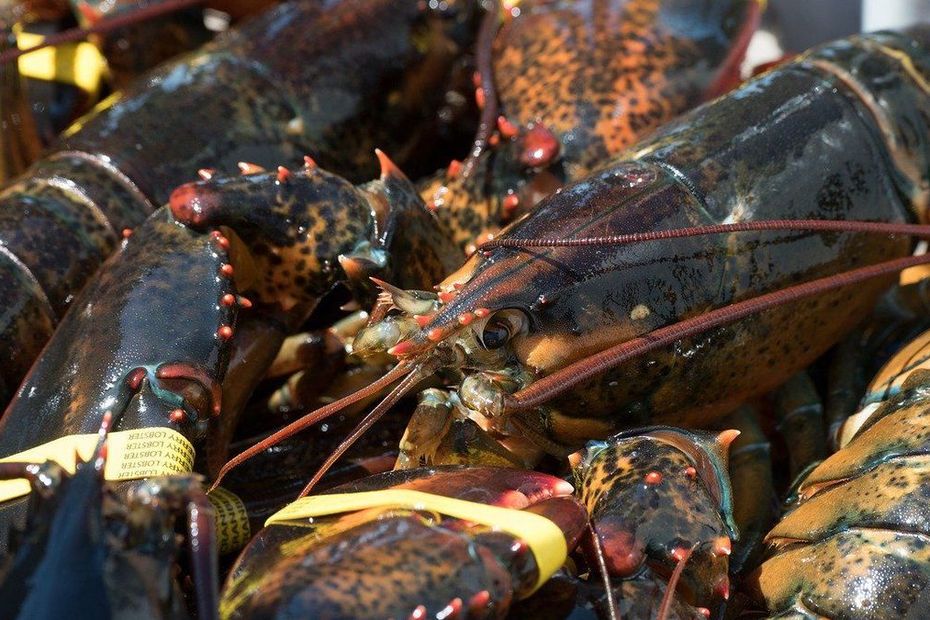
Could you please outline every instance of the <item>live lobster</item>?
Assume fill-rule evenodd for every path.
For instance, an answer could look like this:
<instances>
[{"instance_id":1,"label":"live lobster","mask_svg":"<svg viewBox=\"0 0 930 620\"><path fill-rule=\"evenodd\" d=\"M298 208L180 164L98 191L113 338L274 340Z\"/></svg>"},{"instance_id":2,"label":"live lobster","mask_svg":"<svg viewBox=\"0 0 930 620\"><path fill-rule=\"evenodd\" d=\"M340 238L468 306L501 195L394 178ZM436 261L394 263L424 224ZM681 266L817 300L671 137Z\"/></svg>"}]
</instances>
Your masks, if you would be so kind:
<instances>
[{"instance_id":1,"label":"live lobster","mask_svg":"<svg viewBox=\"0 0 930 620\"><path fill-rule=\"evenodd\" d=\"M818 48L681 118L586 179L555 194L484 247L439 286L439 293L406 292L387 286L380 315L400 307L384 320L404 327L369 337L366 352L388 352L399 359L398 367L368 389L307 416L227 463L224 471L288 435L376 391L400 382L347 440L347 444L425 377L438 374L454 386L467 415L474 416L530 464L543 451L562 456L585 440L645 422L705 426L748 397L774 387L832 345L866 313L894 271L929 260L913 256L907 235L926 234L926 228L909 223L926 221L930 151L926 121L930 107L926 76L930 31L918 27L905 33L882 33L851 38ZM410 463L430 461L429 443L407 456ZM805 174L815 161L821 174ZM429 429L446 428L432 419Z\"/></svg>"}]
</instances>

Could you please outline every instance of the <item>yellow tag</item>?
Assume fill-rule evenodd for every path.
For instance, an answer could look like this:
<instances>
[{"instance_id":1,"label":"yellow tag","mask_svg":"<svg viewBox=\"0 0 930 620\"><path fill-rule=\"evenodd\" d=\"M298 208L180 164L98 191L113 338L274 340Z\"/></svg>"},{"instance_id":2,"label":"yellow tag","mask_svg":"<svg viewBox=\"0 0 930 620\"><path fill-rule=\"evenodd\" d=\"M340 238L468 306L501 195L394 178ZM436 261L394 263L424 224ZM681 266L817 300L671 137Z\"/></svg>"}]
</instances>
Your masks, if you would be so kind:
<instances>
[{"instance_id":1,"label":"yellow tag","mask_svg":"<svg viewBox=\"0 0 930 620\"><path fill-rule=\"evenodd\" d=\"M55 81L74 85L93 96L97 94L103 77L107 70L106 60L95 46L86 42L79 42L47 47L21 56L18 60L19 71L22 76L40 80ZM18 26L14 30L19 49L27 49L40 44L45 39L42 35L25 32Z\"/></svg>"},{"instance_id":2,"label":"yellow tag","mask_svg":"<svg viewBox=\"0 0 930 620\"><path fill-rule=\"evenodd\" d=\"M546 582L563 564L567 556L568 550L563 532L553 521L535 513L455 499L418 491L399 489L388 489L379 491L311 496L298 499L267 519L265 525L374 508L397 508L420 511L428 511L485 525L495 530L507 532L526 542L535 557L539 572L539 578L534 591Z\"/></svg>"},{"instance_id":3,"label":"yellow tag","mask_svg":"<svg viewBox=\"0 0 930 620\"><path fill-rule=\"evenodd\" d=\"M112 432L107 435L107 459L104 472L105 479L109 481L127 480L184 473L192 471L195 453L192 444L182 435L173 429L162 427ZM93 458L99 438L97 433L65 436L25 451L0 459L0 462L15 462L42 463L50 459L72 473L76 470L76 454L85 462ZM0 503L31 493L31 485L24 479L0 481Z\"/></svg>"},{"instance_id":4,"label":"yellow tag","mask_svg":"<svg viewBox=\"0 0 930 620\"><path fill-rule=\"evenodd\" d=\"M238 551L246 545L251 537L249 521L245 505L237 495L223 488L217 488L209 493L208 497L215 510L217 537L219 544L219 553L223 554Z\"/></svg>"}]
</instances>

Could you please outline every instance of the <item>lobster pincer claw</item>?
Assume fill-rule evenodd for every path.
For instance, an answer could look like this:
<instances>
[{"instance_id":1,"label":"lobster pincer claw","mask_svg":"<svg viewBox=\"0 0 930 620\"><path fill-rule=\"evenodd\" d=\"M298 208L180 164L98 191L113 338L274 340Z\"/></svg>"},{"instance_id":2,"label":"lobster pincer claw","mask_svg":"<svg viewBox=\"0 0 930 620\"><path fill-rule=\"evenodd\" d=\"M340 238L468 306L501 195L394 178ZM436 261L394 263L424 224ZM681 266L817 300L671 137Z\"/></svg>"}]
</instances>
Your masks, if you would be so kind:
<instances>
[{"instance_id":1,"label":"lobster pincer claw","mask_svg":"<svg viewBox=\"0 0 930 620\"><path fill-rule=\"evenodd\" d=\"M453 268L461 257L443 242L439 226L418 197L411 183L392 165L385 167L383 158L381 179L357 186L312 164L293 171L281 168L274 172L218 177L182 185L171 194L170 207L177 221L199 229L224 226L236 234L230 237L241 241L255 267L251 282L244 285L257 302L281 309L289 318L288 324L300 324L313 310L321 298L342 282L362 301L371 301L375 291L368 277L379 276L396 280L401 286L427 286Z\"/></svg>"},{"instance_id":2,"label":"lobster pincer claw","mask_svg":"<svg viewBox=\"0 0 930 620\"><path fill-rule=\"evenodd\" d=\"M729 431L716 435L664 427L653 427L620 434L607 441L589 444L582 462L576 468L576 477L583 502L590 512L593 526L609 573L623 578L637 574L646 563L665 573L671 573L682 563L680 586L687 601L693 605L711 606L729 597L728 560L731 539L736 537L726 465L726 450L735 435Z\"/></svg>"},{"instance_id":3,"label":"lobster pincer claw","mask_svg":"<svg viewBox=\"0 0 930 620\"><path fill-rule=\"evenodd\" d=\"M303 498L272 518L241 555L224 590L220 613L227 619L281 614L284 610L306 617L401 618L435 616L502 618L513 600L527 596L559 568L587 525L585 511L571 495L571 485L557 478L535 472L493 468L423 468L371 477L322 495ZM494 529L482 525L490 518L496 520Z\"/></svg>"}]
</instances>

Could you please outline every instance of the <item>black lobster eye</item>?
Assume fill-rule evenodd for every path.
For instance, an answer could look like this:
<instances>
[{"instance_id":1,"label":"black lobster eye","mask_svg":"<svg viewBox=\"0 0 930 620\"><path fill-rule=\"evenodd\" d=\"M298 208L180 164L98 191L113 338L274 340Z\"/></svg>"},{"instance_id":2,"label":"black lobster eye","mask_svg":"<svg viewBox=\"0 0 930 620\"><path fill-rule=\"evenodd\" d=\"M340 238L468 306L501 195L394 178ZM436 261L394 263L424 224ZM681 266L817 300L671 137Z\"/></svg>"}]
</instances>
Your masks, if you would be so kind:
<instances>
[{"instance_id":1,"label":"black lobster eye","mask_svg":"<svg viewBox=\"0 0 930 620\"><path fill-rule=\"evenodd\" d=\"M503 310L490 317L484 326L480 335L480 339L484 347L489 350L498 349L505 345L516 335L522 332L526 325L526 316L518 310Z\"/></svg>"},{"instance_id":2,"label":"black lobster eye","mask_svg":"<svg viewBox=\"0 0 930 620\"><path fill-rule=\"evenodd\" d=\"M492 318L485 326L481 336L482 343L486 349L497 349L505 345L511 339L510 325L505 321Z\"/></svg>"}]
</instances>

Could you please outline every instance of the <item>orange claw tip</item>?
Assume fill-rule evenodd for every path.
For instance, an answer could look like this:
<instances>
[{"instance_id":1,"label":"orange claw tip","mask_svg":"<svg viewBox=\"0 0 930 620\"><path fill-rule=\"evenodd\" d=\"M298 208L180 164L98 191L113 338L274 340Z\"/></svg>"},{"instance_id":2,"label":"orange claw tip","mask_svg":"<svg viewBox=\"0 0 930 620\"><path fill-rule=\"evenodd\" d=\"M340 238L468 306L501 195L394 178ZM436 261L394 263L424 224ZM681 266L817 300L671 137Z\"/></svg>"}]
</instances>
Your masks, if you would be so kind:
<instances>
[{"instance_id":1,"label":"orange claw tip","mask_svg":"<svg viewBox=\"0 0 930 620\"><path fill-rule=\"evenodd\" d=\"M212 179L216 172L215 169L209 168L202 168L197 171L199 178L205 181Z\"/></svg>"},{"instance_id":2,"label":"orange claw tip","mask_svg":"<svg viewBox=\"0 0 930 620\"><path fill-rule=\"evenodd\" d=\"M409 616L409 620L424 620L427 616L427 611L425 606L419 604Z\"/></svg>"},{"instance_id":3,"label":"orange claw tip","mask_svg":"<svg viewBox=\"0 0 930 620\"><path fill-rule=\"evenodd\" d=\"M578 451L568 455L567 459L571 468L577 468L582 464L583 460L583 453L580 451Z\"/></svg>"},{"instance_id":4,"label":"orange claw tip","mask_svg":"<svg viewBox=\"0 0 930 620\"><path fill-rule=\"evenodd\" d=\"M352 257L344 255L339 255L338 258L339 263L346 275L349 279L356 282L363 279L366 271L365 266L362 261Z\"/></svg>"},{"instance_id":5,"label":"orange claw tip","mask_svg":"<svg viewBox=\"0 0 930 620\"><path fill-rule=\"evenodd\" d=\"M662 482L662 473L655 471L649 471L644 478L645 483L648 485L656 485Z\"/></svg>"},{"instance_id":6,"label":"orange claw tip","mask_svg":"<svg viewBox=\"0 0 930 620\"><path fill-rule=\"evenodd\" d=\"M278 166L276 172L276 178L279 183L284 183L288 181L291 176L291 172L286 167L282 166Z\"/></svg>"},{"instance_id":7,"label":"orange claw tip","mask_svg":"<svg viewBox=\"0 0 930 620\"><path fill-rule=\"evenodd\" d=\"M724 601L729 599L730 585L728 576L723 576L717 583L714 588L714 593L721 597Z\"/></svg>"},{"instance_id":8,"label":"orange claw tip","mask_svg":"<svg viewBox=\"0 0 930 620\"><path fill-rule=\"evenodd\" d=\"M723 450L728 450L732 443L740 434L740 430L730 429L718 433L716 440Z\"/></svg>"},{"instance_id":9,"label":"orange claw tip","mask_svg":"<svg viewBox=\"0 0 930 620\"><path fill-rule=\"evenodd\" d=\"M443 330L437 327L430 330L427 334L428 339L433 342L437 342L442 339L443 335Z\"/></svg>"},{"instance_id":10,"label":"orange claw tip","mask_svg":"<svg viewBox=\"0 0 930 620\"><path fill-rule=\"evenodd\" d=\"M266 169L260 165L248 162L238 162L237 166L239 169L241 174L245 175L266 172Z\"/></svg>"},{"instance_id":11,"label":"orange claw tip","mask_svg":"<svg viewBox=\"0 0 930 620\"><path fill-rule=\"evenodd\" d=\"M715 539L712 544L713 544L711 552L715 557L728 556L730 555L732 551L731 542L729 538L724 536Z\"/></svg>"},{"instance_id":12,"label":"orange claw tip","mask_svg":"<svg viewBox=\"0 0 930 620\"><path fill-rule=\"evenodd\" d=\"M407 178L396 164L381 150L376 148L375 153L379 161L381 169L380 178L382 181L389 178Z\"/></svg>"},{"instance_id":13,"label":"orange claw tip","mask_svg":"<svg viewBox=\"0 0 930 620\"><path fill-rule=\"evenodd\" d=\"M227 340L232 337L233 333L233 329L227 325L221 325L217 331L217 336L223 340Z\"/></svg>"},{"instance_id":14,"label":"orange claw tip","mask_svg":"<svg viewBox=\"0 0 930 620\"><path fill-rule=\"evenodd\" d=\"M500 140L500 136L497 132L488 137L488 144L491 146L496 146L499 144Z\"/></svg>"},{"instance_id":15,"label":"orange claw tip","mask_svg":"<svg viewBox=\"0 0 930 620\"><path fill-rule=\"evenodd\" d=\"M225 262L220 268L220 273L223 275L228 277L234 275L234 269L232 265Z\"/></svg>"},{"instance_id":16,"label":"orange claw tip","mask_svg":"<svg viewBox=\"0 0 930 620\"><path fill-rule=\"evenodd\" d=\"M318 164L311 156L305 155L303 158L305 168L310 169L316 168Z\"/></svg>"},{"instance_id":17,"label":"orange claw tip","mask_svg":"<svg viewBox=\"0 0 930 620\"><path fill-rule=\"evenodd\" d=\"M693 479L695 479L697 475L697 471L695 467L691 466L689 466L685 468L684 472L687 477Z\"/></svg>"},{"instance_id":18,"label":"orange claw tip","mask_svg":"<svg viewBox=\"0 0 930 620\"><path fill-rule=\"evenodd\" d=\"M706 618L710 618L711 614L710 610L707 608L701 607L697 607L696 611Z\"/></svg>"},{"instance_id":19,"label":"orange claw tip","mask_svg":"<svg viewBox=\"0 0 930 620\"><path fill-rule=\"evenodd\" d=\"M461 171L462 166L462 162L458 160L454 159L449 163L446 172L447 178L451 179L456 177Z\"/></svg>"},{"instance_id":20,"label":"orange claw tip","mask_svg":"<svg viewBox=\"0 0 930 620\"><path fill-rule=\"evenodd\" d=\"M175 424L180 424L184 422L186 418L186 415L183 409L178 408L171 411L168 416L170 421Z\"/></svg>"},{"instance_id":21,"label":"orange claw tip","mask_svg":"<svg viewBox=\"0 0 930 620\"><path fill-rule=\"evenodd\" d=\"M236 297L231 294L225 294L221 299L221 305L228 307L233 306L236 302Z\"/></svg>"},{"instance_id":22,"label":"orange claw tip","mask_svg":"<svg viewBox=\"0 0 930 620\"><path fill-rule=\"evenodd\" d=\"M246 309L252 308L253 303L247 298L242 296L238 296L237 301L240 307Z\"/></svg>"},{"instance_id":23,"label":"orange claw tip","mask_svg":"<svg viewBox=\"0 0 930 620\"><path fill-rule=\"evenodd\" d=\"M505 116L502 115L497 118L497 126L500 133L505 139L510 139L517 135L518 129L514 124L507 120Z\"/></svg>"},{"instance_id":24,"label":"orange claw tip","mask_svg":"<svg viewBox=\"0 0 930 620\"><path fill-rule=\"evenodd\" d=\"M123 239L127 239L132 236L133 232L133 229L129 228L125 228L121 230L121 235Z\"/></svg>"}]
</instances>

